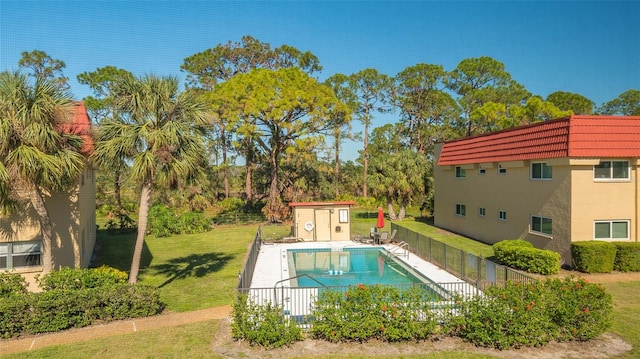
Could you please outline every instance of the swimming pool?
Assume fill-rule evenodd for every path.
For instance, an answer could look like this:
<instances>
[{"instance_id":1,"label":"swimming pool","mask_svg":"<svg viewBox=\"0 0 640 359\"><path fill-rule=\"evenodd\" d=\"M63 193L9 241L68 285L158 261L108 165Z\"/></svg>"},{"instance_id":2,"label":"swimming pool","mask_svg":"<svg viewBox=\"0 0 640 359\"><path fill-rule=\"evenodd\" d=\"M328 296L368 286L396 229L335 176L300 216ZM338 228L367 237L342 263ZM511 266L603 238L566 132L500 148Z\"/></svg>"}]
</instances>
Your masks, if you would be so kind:
<instances>
[{"instance_id":1,"label":"swimming pool","mask_svg":"<svg viewBox=\"0 0 640 359\"><path fill-rule=\"evenodd\" d=\"M372 285L378 284L387 285L404 285L432 283L429 279L412 270L398 261L382 247L369 247L371 248L313 249L288 249L288 256L289 273L296 277L292 282L292 287L346 286L359 284Z\"/></svg>"}]
</instances>

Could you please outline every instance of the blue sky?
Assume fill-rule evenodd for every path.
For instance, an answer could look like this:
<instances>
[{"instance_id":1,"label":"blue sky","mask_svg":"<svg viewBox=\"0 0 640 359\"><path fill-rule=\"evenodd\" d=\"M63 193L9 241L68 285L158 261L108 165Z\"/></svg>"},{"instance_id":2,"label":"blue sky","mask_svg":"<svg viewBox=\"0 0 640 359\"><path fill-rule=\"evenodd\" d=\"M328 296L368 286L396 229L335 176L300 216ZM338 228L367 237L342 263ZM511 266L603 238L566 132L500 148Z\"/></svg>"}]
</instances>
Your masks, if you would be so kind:
<instances>
[{"instance_id":1,"label":"blue sky","mask_svg":"<svg viewBox=\"0 0 640 359\"><path fill-rule=\"evenodd\" d=\"M120 67L137 74L175 75L182 79L185 75L179 69L185 57L228 41L239 41L243 35L250 35L275 47L285 44L316 54L324 68L318 79L322 80L336 73L350 74L370 67L392 77L405 68L420 63L438 64L451 71L463 59L482 56L489 56L504 63L508 72L531 92L544 97L557 90L580 93L600 105L630 88L640 89L640 1L307 1L34 1L0 0L0 70L16 70L21 51L42 50L66 63L65 73L71 80L72 91L77 99L91 94L89 89L76 83L76 74L109 65ZM374 119L374 127L397 117L392 115Z\"/></svg>"}]
</instances>

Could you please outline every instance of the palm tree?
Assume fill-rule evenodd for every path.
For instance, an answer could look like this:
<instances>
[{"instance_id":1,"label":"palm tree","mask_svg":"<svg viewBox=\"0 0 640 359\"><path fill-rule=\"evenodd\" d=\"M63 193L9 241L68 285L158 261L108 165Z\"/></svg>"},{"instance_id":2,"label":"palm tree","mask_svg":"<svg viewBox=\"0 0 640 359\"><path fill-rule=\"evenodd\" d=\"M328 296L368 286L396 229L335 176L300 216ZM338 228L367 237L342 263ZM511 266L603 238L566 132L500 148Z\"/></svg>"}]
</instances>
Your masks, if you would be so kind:
<instances>
[{"instance_id":1,"label":"palm tree","mask_svg":"<svg viewBox=\"0 0 640 359\"><path fill-rule=\"evenodd\" d=\"M175 185L196 174L203 164L204 149L202 131L200 125L205 125L206 105L190 92L178 93L179 82L175 77L158 77L151 74L138 78L124 78L113 85L112 93L114 97L116 107L122 115L110 120L106 120L100 125L94 156L97 164L106 165L123 159L131 165L131 175L134 181L141 186L137 237L130 272L129 282L135 285L139 271L152 191L155 186Z\"/></svg>"},{"instance_id":2,"label":"palm tree","mask_svg":"<svg viewBox=\"0 0 640 359\"><path fill-rule=\"evenodd\" d=\"M73 113L73 102L70 93L53 78L37 77L31 82L26 75L15 72L0 72L0 205L6 210L26 199L37 213L42 235L42 265L44 274L51 271L54 263L52 254L53 226L44 200L53 193L65 190L77 185L79 176L85 165L85 158L80 152L82 141L80 137L63 131L64 123L72 119Z\"/></svg>"}]
</instances>

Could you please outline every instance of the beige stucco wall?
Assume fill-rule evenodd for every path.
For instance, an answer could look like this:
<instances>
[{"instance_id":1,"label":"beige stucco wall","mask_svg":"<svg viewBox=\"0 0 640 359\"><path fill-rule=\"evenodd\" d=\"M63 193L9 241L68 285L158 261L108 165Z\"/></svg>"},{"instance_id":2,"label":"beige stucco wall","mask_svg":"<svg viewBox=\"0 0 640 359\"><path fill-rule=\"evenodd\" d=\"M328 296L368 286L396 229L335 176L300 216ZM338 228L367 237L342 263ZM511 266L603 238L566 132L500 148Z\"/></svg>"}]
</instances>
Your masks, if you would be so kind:
<instances>
[{"instance_id":1,"label":"beige stucco wall","mask_svg":"<svg viewBox=\"0 0 640 359\"><path fill-rule=\"evenodd\" d=\"M565 257L570 256L571 226L571 174L568 159L555 159L546 162L553 166L553 180L530 180L530 161L519 161L466 165L460 166L466 169L466 178L455 178L455 166L436 166L434 171L435 181L435 225L489 244L493 244L506 239L524 239L533 243L537 248L548 249L560 252ZM553 219L553 236L549 237L530 232L531 215L546 217ZM456 204L465 204L467 213L464 217L455 214ZM506 220L500 220L497 213L501 210L506 211ZM485 207L485 217L479 215L479 207ZM499 167L506 168L506 174L498 174ZM439 156L441 147L437 146L436 156ZM481 167L486 169L484 174L478 173Z\"/></svg>"},{"instance_id":2,"label":"beige stucco wall","mask_svg":"<svg viewBox=\"0 0 640 359\"><path fill-rule=\"evenodd\" d=\"M638 191L639 184L637 159L631 160L631 162L630 181L593 181L593 164L597 164L598 160L590 162L586 160L574 161L577 165L573 165L572 179L573 185L572 189L573 199L572 210L574 214L574 219L571 225L572 241L594 240L594 220L629 220L629 238L632 242L638 240L639 203L640 199Z\"/></svg>"},{"instance_id":3,"label":"beige stucco wall","mask_svg":"<svg viewBox=\"0 0 640 359\"><path fill-rule=\"evenodd\" d=\"M68 192L55 194L45 199L47 208L53 225L54 235L52 252L54 269L65 267L77 268L89 266L96 238L95 213L95 177L93 169L88 169L80 176L78 186ZM19 241L36 241L42 239L39 223L34 209L27 203L20 211L10 216L0 216L0 242ZM16 268L16 272L31 273L41 272L42 267Z\"/></svg>"},{"instance_id":4,"label":"beige stucco wall","mask_svg":"<svg viewBox=\"0 0 640 359\"><path fill-rule=\"evenodd\" d=\"M301 238L305 241L345 241L350 240L350 206L333 205L318 205L316 206L302 206L294 207L294 236ZM347 222L341 222L339 216L340 210L347 210ZM308 223L311 223L313 228L309 230L304 226Z\"/></svg>"},{"instance_id":5,"label":"beige stucco wall","mask_svg":"<svg viewBox=\"0 0 640 359\"><path fill-rule=\"evenodd\" d=\"M553 250L561 254L566 264L570 263L571 241L594 240L594 220L629 220L629 230L630 240L637 241L640 204L638 169L638 159L631 159L631 181L605 182L593 181L593 166L599 163L599 159L577 159L561 158L541 161L520 161L462 165L466 172L466 178L455 178L455 166L436 166L434 171L435 181L435 225L490 244L506 239L524 239L534 244L537 248ZM553 236L548 237L530 232L530 219L532 215L551 218L553 222ZM530 162L545 162L553 167L552 180L530 180ZM466 217L455 215L456 203L466 205ZM507 221L498 220L498 210L507 211ZM486 217L481 217L478 213L479 207L486 207ZM497 174L500 165L508 170L506 174ZM436 148L436 161L442 148L439 144ZM479 174L479 167L487 168L485 174Z\"/></svg>"}]
</instances>

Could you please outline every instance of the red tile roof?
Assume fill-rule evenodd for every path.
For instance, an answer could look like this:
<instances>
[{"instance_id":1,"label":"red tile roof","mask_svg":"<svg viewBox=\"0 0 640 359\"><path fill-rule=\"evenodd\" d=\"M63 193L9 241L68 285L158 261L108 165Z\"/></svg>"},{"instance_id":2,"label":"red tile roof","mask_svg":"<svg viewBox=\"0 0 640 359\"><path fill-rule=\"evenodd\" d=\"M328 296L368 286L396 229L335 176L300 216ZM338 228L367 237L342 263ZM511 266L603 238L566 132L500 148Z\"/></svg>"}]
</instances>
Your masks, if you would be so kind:
<instances>
[{"instance_id":1,"label":"red tile roof","mask_svg":"<svg viewBox=\"0 0 640 359\"><path fill-rule=\"evenodd\" d=\"M578 158L583 157L607 157L611 158L624 157L640 157L640 116L601 116L573 115L569 117L533 124L496 132L445 142L437 165L454 165L476 163L542 159L568 157Z\"/></svg>"},{"instance_id":2,"label":"red tile roof","mask_svg":"<svg viewBox=\"0 0 640 359\"><path fill-rule=\"evenodd\" d=\"M91 131L91 122L88 116L86 108L83 102L79 101L74 103L72 120L68 123L65 123L62 127L62 131L73 134L80 135L83 141L83 145L81 149L81 152L86 155L90 155L93 151L94 147L94 143Z\"/></svg>"}]
</instances>

